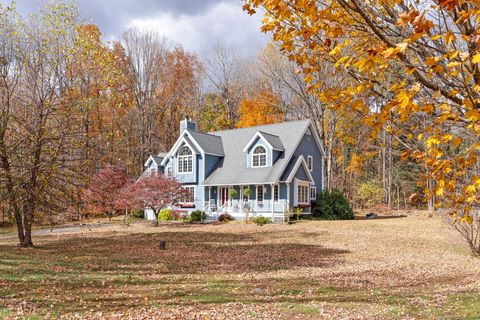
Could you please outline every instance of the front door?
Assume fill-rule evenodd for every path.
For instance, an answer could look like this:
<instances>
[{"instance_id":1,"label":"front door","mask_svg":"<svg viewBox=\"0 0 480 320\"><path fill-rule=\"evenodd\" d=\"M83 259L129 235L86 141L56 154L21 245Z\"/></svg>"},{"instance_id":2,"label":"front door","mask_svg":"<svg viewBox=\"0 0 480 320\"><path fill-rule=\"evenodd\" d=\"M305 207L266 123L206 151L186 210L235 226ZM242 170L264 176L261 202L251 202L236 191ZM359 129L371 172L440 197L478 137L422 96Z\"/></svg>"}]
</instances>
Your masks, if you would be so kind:
<instances>
[{"instance_id":1,"label":"front door","mask_svg":"<svg viewBox=\"0 0 480 320\"><path fill-rule=\"evenodd\" d=\"M228 188L226 187L220 187L219 198L220 207L221 206L227 205L226 204L228 200Z\"/></svg>"}]
</instances>

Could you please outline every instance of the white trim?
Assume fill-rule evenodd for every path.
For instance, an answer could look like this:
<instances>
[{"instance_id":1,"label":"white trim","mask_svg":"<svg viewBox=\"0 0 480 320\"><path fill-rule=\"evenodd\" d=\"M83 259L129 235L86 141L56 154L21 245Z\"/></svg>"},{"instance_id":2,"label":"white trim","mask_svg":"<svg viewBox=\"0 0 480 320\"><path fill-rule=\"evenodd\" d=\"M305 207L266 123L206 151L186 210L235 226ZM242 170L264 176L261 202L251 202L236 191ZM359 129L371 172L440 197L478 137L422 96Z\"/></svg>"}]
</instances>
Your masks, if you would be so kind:
<instances>
[{"instance_id":1,"label":"white trim","mask_svg":"<svg viewBox=\"0 0 480 320\"><path fill-rule=\"evenodd\" d=\"M295 205L302 204L310 204L311 202L310 193L311 189L310 191L311 184L307 181L302 180L295 178L294 189L294 193ZM298 195L300 187L306 187L307 189L307 202L299 202Z\"/></svg>"},{"instance_id":2,"label":"white trim","mask_svg":"<svg viewBox=\"0 0 480 320\"><path fill-rule=\"evenodd\" d=\"M186 134L188 136L192 143L202 155L203 158L206 154L222 157L224 157L224 155L217 154L211 153L206 153L196 141L192 135L190 134L189 129L187 129L181 134L175 143L167 154L160 165L165 166L166 161L174 154L179 145L183 138L184 139Z\"/></svg>"},{"instance_id":3,"label":"white trim","mask_svg":"<svg viewBox=\"0 0 480 320\"><path fill-rule=\"evenodd\" d=\"M316 200L316 193L317 195L316 187L314 186L310 186L310 199L312 200ZM316 190L314 192L314 197L312 197L312 190Z\"/></svg>"},{"instance_id":4,"label":"white trim","mask_svg":"<svg viewBox=\"0 0 480 320\"><path fill-rule=\"evenodd\" d=\"M246 185L244 184L253 185L260 185L269 184L273 183L274 184L279 182L275 181L268 181L266 182L242 182L233 184L234 185ZM224 183L220 184L201 184L204 186L232 186L232 184L232 183Z\"/></svg>"},{"instance_id":5,"label":"white trim","mask_svg":"<svg viewBox=\"0 0 480 320\"><path fill-rule=\"evenodd\" d=\"M311 159L311 168L308 168L310 172L313 172L313 156L311 155L307 155L307 167L309 167L309 162Z\"/></svg>"},{"instance_id":6,"label":"white trim","mask_svg":"<svg viewBox=\"0 0 480 320\"><path fill-rule=\"evenodd\" d=\"M272 199L274 202L278 202L280 199L280 184L278 183L274 184L271 184L272 188ZM278 192L277 195L277 200L275 200L274 191L276 187Z\"/></svg>"},{"instance_id":7,"label":"white trim","mask_svg":"<svg viewBox=\"0 0 480 320\"><path fill-rule=\"evenodd\" d=\"M250 167L253 168L262 168L267 167L269 166L268 159L268 152L266 147L262 144L259 144L255 145L250 156ZM265 165L262 165L254 166L254 160L253 162L254 156L256 156L261 157L259 156L264 155L265 157ZM259 148L257 147L261 147L263 148L265 152L264 153L254 154L255 149ZM260 164L260 157L258 163Z\"/></svg>"},{"instance_id":8,"label":"white trim","mask_svg":"<svg viewBox=\"0 0 480 320\"><path fill-rule=\"evenodd\" d=\"M179 204L195 204L196 200L195 198L196 194L196 185L182 185L182 188L186 189L189 188L193 188L192 197L193 195L193 202L179 202Z\"/></svg>"},{"instance_id":9,"label":"white trim","mask_svg":"<svg viewBox=\"0 0 480 320\"><path fill-rule=\"evenodd\" d=\"M255 195L255 201L258 203L256 204L261 203L263 204L263 203L265 199L264 200L265 196L264 198L265 192L265 186L262 184L258 184L260 185L256 185L255 192L256 192ZM258 198L258 187L262 187L262 201L259 201Z\"/></svg>"},{"instance_id":10,"label":"white trim","mask_svg":"<svg viewBox=\"0 0 480 320\"><path fill-rule=\"evenodd\" d=\"M251 138L243 149L243 150L241 151L246 152L253 143L257 137L261 138L267 144L270 149L278 151L283 151L283 150L276 148L273 147L264 136L260 131L257 131L252 138Z\"/></svg>"},{"instance_id":11,"label":"white trim","mask_svg":"<svg viewBox=\"0 0 480 320\"><path fill-rule=\"evenodd\" d=\"M187 156L184 156L177 155L176 160L176 164L177 174L193 174L194 172L194 155L196 155L196 154L192 148L191 147L191 146L186 143L186 145L182 146L180 150L185 147L187 147L191 152L191 154ZM179 163L179 158L182 157L188 157L188 156L191 157L192 164L191 171L180 172L179 167L180 161ZM188 164L187 167L188 169Z\"/></svg>"},{"instance_id":12,"label":"white trim","mask_svg":"<svg viewBox=\"0 0 480 320\"><path fill-rule=\"evenodd\" d=\"M158 166L159 165L155 160L152 155L150 155L144 165L144 167L148 167L152 164L150 163L153 162Z\"/></svg>"},{"instance_id":13,"label":"white trim","mask_svg":"<svg viewBox=\"0 0 480 320\"><path fill-rule=\"evenodd\" d=\"M326 158L325 152L321 143L320 142L318 135L315 128L313 127L312 122L309 118L308 120L308 124L305 128L301 136L301 137L297 142L295 146L292 150L289 157L288 158L280 172L278 179L282 176L286 169L290 161L301 142L306 133L307 130L310 129L319 149L322 154L323 158ZM324 188L324 171L325 169L322 163L322 188Z\"/></svg>"},{"instance_id":14,"label":"white trim","mask_svg":"<svg viewBox=\"0 0 480 320\"><path fill-rule=\"evenodd\" d=\"M295 164L285 182L291 182L294 178L300 166L301 165L302 165L310 181L314 186L315 184L315 182L310 172L303 156L300 156Z\"/></svg>"}]
</instances>

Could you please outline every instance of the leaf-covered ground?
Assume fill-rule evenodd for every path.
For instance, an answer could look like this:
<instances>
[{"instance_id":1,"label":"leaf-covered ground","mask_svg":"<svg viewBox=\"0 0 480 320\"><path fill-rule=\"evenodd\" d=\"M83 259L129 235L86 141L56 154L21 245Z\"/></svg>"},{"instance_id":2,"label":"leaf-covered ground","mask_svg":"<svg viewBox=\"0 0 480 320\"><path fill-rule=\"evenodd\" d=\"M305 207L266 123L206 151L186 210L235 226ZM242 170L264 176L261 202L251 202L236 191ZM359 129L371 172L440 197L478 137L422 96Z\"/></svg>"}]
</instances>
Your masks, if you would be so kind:
<instances>
[{"instance_id":1,"label":"leaf-covered ground","mask_svg":"<svg viewBox=\"0 0 480 320\"><path fill-rule=\"evenodd\" d=\"M378 220L340 221L305 221L292 225L277 224L260 227L252 224L234 223L222 225L191 225L173 224L156 227L143 223L125 227L118 225L62 234L54 233L36 238L37 249L18 249L12 238L0 237L0 319L33 319L56 318L79 319L367 319L480 318L480 259L471 257L463 241L438 218L429 218L424 214L414 214L405 218ZM158 250L158 240L167 240L167 251Z\"/></svg>"}]
</instances>

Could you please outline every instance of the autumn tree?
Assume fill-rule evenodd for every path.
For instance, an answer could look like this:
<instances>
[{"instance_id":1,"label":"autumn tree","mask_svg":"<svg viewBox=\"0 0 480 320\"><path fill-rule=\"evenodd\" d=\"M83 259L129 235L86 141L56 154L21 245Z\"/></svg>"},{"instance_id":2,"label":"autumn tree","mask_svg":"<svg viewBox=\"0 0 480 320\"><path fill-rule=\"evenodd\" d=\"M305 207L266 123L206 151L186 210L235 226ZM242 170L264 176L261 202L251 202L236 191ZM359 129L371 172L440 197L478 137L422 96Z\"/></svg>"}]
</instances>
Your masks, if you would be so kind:
<instances>
[{"instance_id":1,"label":"autumn tree","mask_svg":"<svg viewBox=\"0 0 480 320\"><path fill-rule=\"evenodd\" d=\"M187 192L187 190L178 182L174 179L163 175L152 175L143 177L123 190L117 201L121 205L140 210L149 209L153 212L156 218L158 218L158 213L163 209L178 204Z\"/></svg>"},{"instance_id":2,"label":"autumn tree","mask_svg":"<svg viewBox=\"0 0 480 320\"><path fill-rule=\"evenodd\" d=\"M239 105L239 112L240 116L237 125L238 128L247 127L258 125L269 124L283 121L285 119L285 115L281 105L281 102L278 96L273 93L267 85L263 85L260 89L253 92L252 96L243 98Z\"/></svg>"},{"instance_id":3,"label":"autumn tree","mask_svg":"<svg viewBox=\"0 0 480 320\"><path fill-rule=\"evenodd\" d=\"M196 55L186 51L180 46L176 46L173 50L168 52L165 59L165 65L161 74L161 79L162 83L158 93L160 110L162 110L162 118L160 123L164 124L163 128L164 132L158 137L167 148L173 145L178 137L179 124L180 120L188 116L194 117L199 113L199 109L201 96L200 81L203 71L203 67Z\"/></svg>"},{"instance_id":4,"label":"autumn tree","mask_svg":"<svg viewBox=\"0 0 480 320\"><path fill-rule=\"evenodd\" d=\"M224 101L220 95L212 93L204 94L199 114L198 113L199 127L200 130L205 132L222 130L227 129L231 129L235 127L235 122L229 119Z\"/></svg>"},{"instance_id":5,"label":"autumn tree","mask_svg":"<svg viewBox=\"0 0 480 320\"><path fill-rule=\"evenodd\" d=\"M91 214L105 214L110 219L119 207L117 203L119 195L128 185L130 182L127 176L125 168L121 166L113 166L109 165L102 169L92 176L86 189L83 197L87 212Z\"/></svg>"},{"instance_id":6,"label":"autumn tree","mask_svg":"<svg viewBox=\"0 0 480 320\"><path fill-rule=\"evenodd\" d=\"M480 112L479 101L480 83L479 20L480 10L474 1L443 0L415 3L408 1L385 2L381 1L370 2L335 0L307 1L294 2L280 0L274 1L248 0L243 8L253 15L256 7L262 7L266 12L262 31L271 32L283 51L301 67L311 91L323 99L324 93L321 89L321 81L317 81L312 75L327 60L336 66L336 71L347 75L351 81L348 86L339 89L337 96L343 100L337 108L348 108L351 112L368 115L365 122L373 128L372 135L376 136L384 130L404 148L404 157L411 157L424 167L427 194L435 195L441 205L448 209L453 218L472 223L480 210L478 200L480 188L479 154Z\"/></svg>"},{"instance_id":7,"label":"autumn tree","mask_svg":"<svg viewBox=\"0 0 480 320\"><path fill-rule=\"evenodd\" d=\"M4 7L0 4L0 111L0 182L4 188L4 196L14 216L17 226L19 245L27 247L33 246L31 231L34 221L41 214L57 213L65 209L64 200L81 177L81 163L76 142L77 133L75 129L75 111L72 103L66 104L65 94L70 85L66 75L69 65L69 56L75 49L74 41L79 25L79 14L75 7L61 3L48 5L41 12L30 16L28 20L22 20L16 13L14 7Z\"/></svg>"}]
</instances>

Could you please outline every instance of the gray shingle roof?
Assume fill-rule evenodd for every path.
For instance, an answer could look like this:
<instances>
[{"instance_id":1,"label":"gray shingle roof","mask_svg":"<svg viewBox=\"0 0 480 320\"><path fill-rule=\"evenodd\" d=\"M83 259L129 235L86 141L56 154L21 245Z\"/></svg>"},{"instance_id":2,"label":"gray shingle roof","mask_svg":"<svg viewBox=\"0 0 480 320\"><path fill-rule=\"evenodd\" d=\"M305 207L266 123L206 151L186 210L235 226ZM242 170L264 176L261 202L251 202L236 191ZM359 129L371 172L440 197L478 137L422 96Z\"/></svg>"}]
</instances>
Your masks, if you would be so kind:
<instances>
[{"instance_id":1,"label":"gray shingle roof","mask_svg":"<svg viewBox=\"0 0 480 320\"><path fill-rule=\"evenodd\" d=\"M164 157L152 155L151 157L152 157L154 161L158 164L160 164L164 158Z\"/></svg>"},{"instance_id":2,"label":"gray shingle roof","mask_svg":"<svg viewBox=\"0 0 480 320\"><path fill-rule=\"evenodd\" d=\"M284 149L283 143L282 142L279 136L270 134L265 132L259 131L262 135L274 149L283 151Z\"/></svg>"},{"instance_id":3,"label":"gray shingle roof","mask_svg":"<svg viewBox=\"0 0 480 320\"><path fill-rule=\"evenodd\" d=\"M309 119L275 124L213 132L208 133L209 136L214 135L220 137L223 142L224 157L221 165L204 181L203 185L223 185L244 184L267 183L273 183L279 180L284 168L302 137L302 135L310 123ZM247 156L243 149L258 130L263 134L267 134L272 141L271 144L277 146L281 143L285 153L276 161L272 167L258 168L247 168L246 163Z\"/></svg>"},{"instance_id":4,"label":"gray shingle roof","mask_svg":"<svg viewBox=\"0 0 480 320\"><path fill-rule=\"evenodd\" d=\"M198 143L205 153L217 155L222 156L224 155L224 150L222 140L222 138L216 135L190 130L188 131L196 142Z\"/></svg>"}]
</instances>

